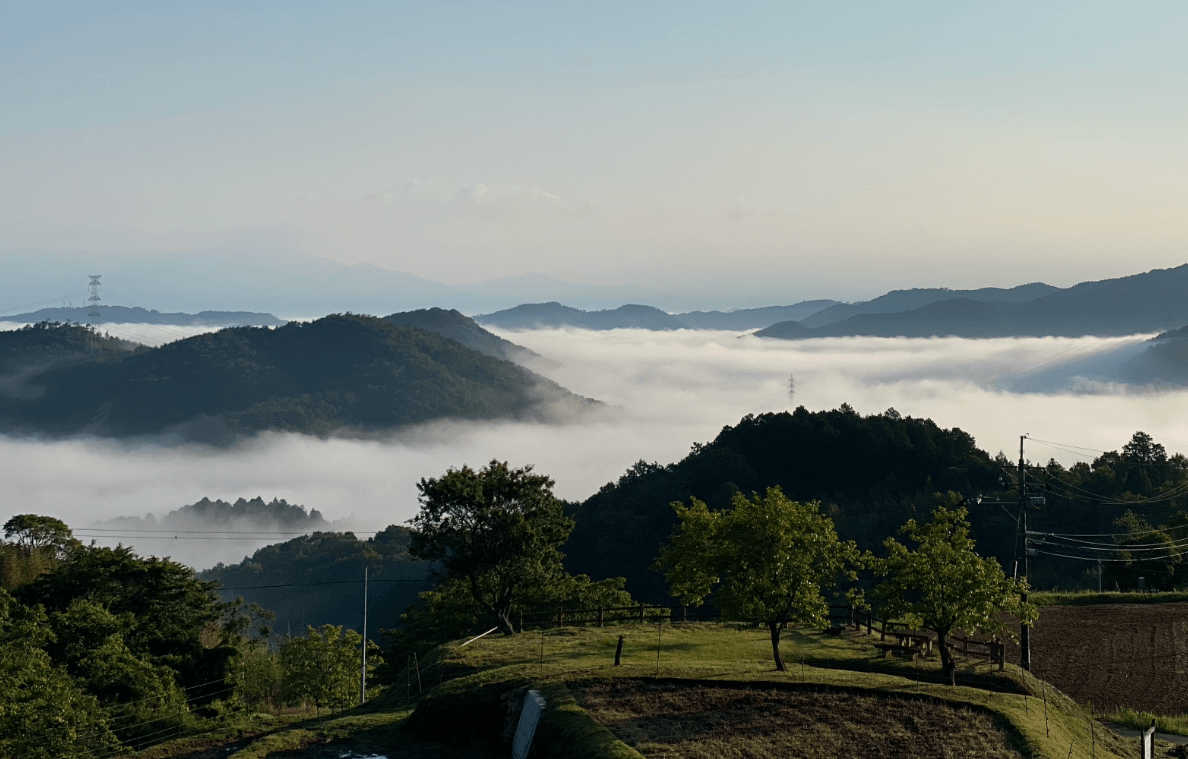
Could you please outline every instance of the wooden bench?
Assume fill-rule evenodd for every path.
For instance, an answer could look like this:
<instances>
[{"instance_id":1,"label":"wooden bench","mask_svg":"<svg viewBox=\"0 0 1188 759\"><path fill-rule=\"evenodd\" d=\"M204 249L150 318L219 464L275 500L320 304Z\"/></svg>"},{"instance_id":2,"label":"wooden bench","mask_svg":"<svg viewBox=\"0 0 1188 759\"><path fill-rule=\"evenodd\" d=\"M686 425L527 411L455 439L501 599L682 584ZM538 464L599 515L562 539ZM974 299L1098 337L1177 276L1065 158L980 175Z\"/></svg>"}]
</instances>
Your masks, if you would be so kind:
<instances>
[{"instance_id":1,"label":"wooden bench","mask_svg":"<svg viewBox=\"0 0 1188 759\"><path fill-rule=\"evenodd\" d=\"M885 643L876 643L872 646L883 652L883 657L888 658L893 655L914 660L922 654L921 649L914 646Z\"/></svg>"},{"instance_id":2,"label":"wooden bench","mask_svg":"<svg viewBox=\"0 0 1188 759\"><path fill-rule=\"evenodd\" d=\"M926 656L931 654L934 642L929 636L909 633L896 633L897 646L915 648L919 650Z\"/></svg>"}]
</instances>

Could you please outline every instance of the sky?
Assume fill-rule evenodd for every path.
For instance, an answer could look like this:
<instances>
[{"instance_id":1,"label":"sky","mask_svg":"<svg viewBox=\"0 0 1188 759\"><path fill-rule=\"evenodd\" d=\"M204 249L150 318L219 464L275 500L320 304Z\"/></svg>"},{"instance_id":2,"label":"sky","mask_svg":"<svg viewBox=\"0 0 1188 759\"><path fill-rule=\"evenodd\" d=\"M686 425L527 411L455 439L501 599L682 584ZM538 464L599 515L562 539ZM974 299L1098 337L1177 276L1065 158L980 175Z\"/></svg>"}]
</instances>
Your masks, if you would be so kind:
<instances>
[{"instance_id":1,"label":"sky","mask_svg":"<svg viewBox=\"0 0 1188 759\"><path fill-rule=\"evenodd\" d=\"M661 284L672 289L718 287L745 293L782 285L789 301L821 297L850 300L908 286L1009 286L1037 280L1061 286L1185 263L1187 188L1188 7L1181 3L1033 2L638 3L298 2L8 2L0 6L0 272L5 250L105 251L153 256L204 251L311 254L347 264L367 263L451 284L530 273L596 285Z\"/></svg>"},{"instance_id":2,"label":"sky","mask_svg":"<svg viewBox=\"0 0 1188 759\"><path fill-rule=\"evenodd\" d=\"M365 440L268 433L227 450L169 440L35 439L0 435L0 481L5 483L0 509L62 517L84 540L112 544L87 526L116 516L163 515L200 499L279 498L317 510L340 528L368 531L407 522L418 510L416 482L465 464L478 467L494 458L519 466L531 464L554 479L558 497L583 501L641 459L666 464L682 459L695 443L705 443L749 413L832 409L846 403L865 416L890 409L969 432L984 451L1016 457L1020 435L1029 434L1025 455L1036 463L1090 461L1105 450L1120 450L1136 430L1144 430L1171 452L1188 452L1188 417L1168 411L1188 404L1188 390L1072 384L1054 393L1019 393L1003 388L1003 381L1053 366L1053 356L1075 371L1103 347L1096 338L912 339L884 338L827 338L805 341L764 340L731 332L542 330L504 335L560 363L545 373L574 392L607 402L608 411L564 426L502 422L440 422ZM125 536L117 539L143 552L170 556L200 568L241 559L269 541L150 540ZM148 341L174 339L163 333L143 332Z\"/></svg>"}]
</instances>

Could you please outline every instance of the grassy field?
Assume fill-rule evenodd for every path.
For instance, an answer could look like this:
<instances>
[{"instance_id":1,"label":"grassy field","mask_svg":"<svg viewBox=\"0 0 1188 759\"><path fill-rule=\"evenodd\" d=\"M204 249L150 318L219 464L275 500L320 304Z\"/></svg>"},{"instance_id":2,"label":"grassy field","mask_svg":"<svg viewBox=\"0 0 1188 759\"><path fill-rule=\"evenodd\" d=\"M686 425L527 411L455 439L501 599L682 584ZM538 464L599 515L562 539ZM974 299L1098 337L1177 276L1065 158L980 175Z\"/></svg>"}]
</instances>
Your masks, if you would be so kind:
<instances>
[{"instance_id":1,"label":"grassy field","mask_svg":"<svg viewBox=\"0 0 1188 759\"><path fill-rule=\"evenodd\" d=\"M962 666L958 687L941 684L938 660L914 662L880 659L864 634L828 636L815 632L788 632L782 645L789 672L774 671L767 631L721 624L563 628L506 638L489 636L464 647L454 643L420 658L420 688L414 672L358 715L293 723L216 755L242 758L339 756L345 750L380 753L392 759L434 755L420 752L426 739L445 741L435 755L469 757L496 750L516 695L531 687L542 689L552 705L537 734L539 756L592 757L749 756L825 756L819 745L844 745L868 755L879 737L893 736L927 755L1112 759L1137 757L1137 745L1122 741L1093 720L1084 707L1012 666L1000 674L991 665ZM146 759L214 756L159 747L163 753L141 755ZM612 666L619 635L624 636L623 666ZM804 713L817 716L802 725Z\"/></svg>"},{"instance_id":2,"label":"grassy field","mask_svg":"<svg viewBox=\"0 0 1188 759\"><path fill-rule=\"evenodd\" d=\"M1136 604L1188 603L1188 591L1178 591L1143 593L1135 592L1101 592L1082 590L1074 591L1039 591L1031 593L1028 598L1038 606L1071 605Z\"/></svg>"}]
</instances>

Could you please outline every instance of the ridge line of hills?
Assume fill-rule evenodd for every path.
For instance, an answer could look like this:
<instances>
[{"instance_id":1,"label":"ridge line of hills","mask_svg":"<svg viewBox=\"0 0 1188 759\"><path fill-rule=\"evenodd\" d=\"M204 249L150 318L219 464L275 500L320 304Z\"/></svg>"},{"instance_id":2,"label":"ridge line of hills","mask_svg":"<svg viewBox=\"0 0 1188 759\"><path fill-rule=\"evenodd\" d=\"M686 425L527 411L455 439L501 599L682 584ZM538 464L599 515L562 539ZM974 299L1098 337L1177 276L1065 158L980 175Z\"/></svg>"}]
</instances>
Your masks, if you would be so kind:
<instances>
[{"instance_id":1,"label":"ridge line of hills","mask_svg":"<svg viewBox=\"0 0 1188 759\"><path fill-rule=\"evenodd\" d=\"M104 323L127 323L181 326L281 326L287 322L269 313L243 311L202 311L196 314L173 312L162 313L154 309L113 305L100 305L98 309ZM2 317L0 321L24 323L57 322L86 324L90 307L57 307L44 308L31 312Z\"/></svg>"},{"instance_id":2,"label":"ridge line of hills","mask_svg":"<svg viewBox=\"0 0 1188 759\"><path fill-rule=\"evenodd\" d=\"M584 311L554 302L526 304L473 318L480 324L511 330L570 327L598 330L625 328L664 330L690 329L757 330L756 336L786 339L846 336L919 337L947 336L976 338L1018 336L1109 336L1164 332L1188 325L1188 265L1057 288L1040 282L1009 288L984 288L973 290L922 288L892 291L871 300L849 304L826 300L806 301L790 305L738 310L670 314L652 306L633 304L600 311Z\"/></svg>"},{"instance_id":3,"label":"ridge line of hills","mask_svg":"<svg viewBox=\"0 0 1188 759\"><path fill-rule=\"evenodd\" d=\"M381 318L346 314L276 327L237 327L199 335L153 348L97 336L82 326L43 323L0 333L0 431L22 434L125 436L162 433L219 444L272 429L310 434L368 434L441 419L500 419L559 423L601 407L600 402L578 396L518 363L547 360L488 332L461 314L436 309Z\"/></svg>"}]
</instances>

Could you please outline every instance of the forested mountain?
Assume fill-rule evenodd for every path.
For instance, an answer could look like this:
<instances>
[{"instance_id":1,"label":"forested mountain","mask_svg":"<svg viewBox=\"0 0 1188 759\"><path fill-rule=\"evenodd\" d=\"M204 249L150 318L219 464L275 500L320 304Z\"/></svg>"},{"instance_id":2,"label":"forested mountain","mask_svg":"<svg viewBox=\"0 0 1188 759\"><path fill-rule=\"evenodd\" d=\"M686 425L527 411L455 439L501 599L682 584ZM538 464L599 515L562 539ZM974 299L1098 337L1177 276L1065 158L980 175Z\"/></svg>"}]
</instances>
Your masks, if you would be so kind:
<instances>
[{"instance_id":1,"label":"forested mountain","mask_svg":"<svg viewBox=\"0 0 1188 759\"><path fill-rule=\"evenodd\" d=\"M492 357L514 362L526 366L552 363L533 351L504 339L484 329L474 320L455 310L447 310L435 307L392 314L382 318L387 322L396 326L413 327L454 340L471 349Z\"/></svg>"},{"instance_id":2,"label":"forested mountain","mask_svg":"<svg viewBox=\"0 0 1188 759\"><path fill-rule=\"evenodd\" d=\"M198 314L161 312L137 307L102 305L97 308L104 323L134 323L185 326L281 326L285 321L267 313L240 311L203 311ZM90 306L46 308L34 312L4 317L4 321L34 323L43 321L84 324L89 321Z\"/></svg>"},{"instance_id":3,"label":"forested mountain","mask_svg":"<svg viewBox=\"0 0 1188 759\"><path fill-rule=\"evenodd\" d=\"M1041 283L1031 283L1011 288L982 288L974 290L954 290L947 288L916 288L892 291L868 301L849 304L836 304L800 320L806 326L815 328L837 323L861 314L879 314L898 313L913 310L937 302L957 299L985 302L1022 303L1056 292L1059 288Z\"/></svg>"},{"instance_id":4,"label":"forested mountain","mask_svg":"<svg viewBox=\"0 0 1188 759\"><path fill-rule=\"evenodd\" d=\"M935 492L955 491L965 493L992 488L998 480L998 465L976 446L972 437L959 429L943 430L928 419L902 418L895 413L864 417L845 406L838 410L812 413L800 407L795 412L747 416L734 427L727 427L710 443L696 446L683 461L664 466L639 462L615 483L610 483L571 511L578 524L566 548L568 569L597 577L625 575L632 595L654 602L666 597L666 585L648 568L676 522L670 503L696 497L715 508L727 507L733 494L759 492L778 484L794 500L820 500L829 504L843 539L860 539L868 545L882 540L918 508L929 509Z\"/></svg>"},{"instance_id":5,"label":"forested mountain","mask_svg":"<svg viewBox=\"0 0 1188 759\"><path fill-rule=\"evenodd\" d=\"M364 567L369 570L369 635L377 638L379 630L398 626L401 614L420 592L432 588L436 581L430 575L433 565L413 558L408 554L409 532L406 527L393 525L363 541L350 532L319 532L261 548L240 564L216 566L199 574L200 579L219 582L224 601L240 596L276 613L273 627L275 634L302 633L307 625L335 624L361 630Z\"/></svg>"},{"instance_id":6,"label":"forested mountain","mask_svg":"<svg viewBox=\"0 0 1188 759\"><path fill-rule=\"evenodd\" d=\"M490 357L422 329L395 326L374 317L335 315L307 323L290 323L276 329L247 327L223 330L132 353L104 353L85 361L55 366L22 380L37 396L0 398L0 430L60 435L84 432L106 435L131 435L170 431L216 441L263 430L284 430L325 435L339 430L376 431L443 418L560 420L596 407L596 402L573 395L553 382L509 362Z\"/></svg>"},{"instance_id":7,"label":"forested mountain","mask_svg":"<svg viewBox=\"0 0 1188 759\"><path fill-rule=\"evenodd\" d=\"M837 336L895 336L912 337L951 336L979 338L1013 336L1115 336L1166 331L1188 323L1188 264L1171 269L1156 270L1127 277L1083 283L1024 301L996 298L991 290L963 293L949 292L949 297L917 307L903 308L893 313L860 313L829 323L824 311L795 325L780 323L755 333L759 336L798 339ZM1023 297L1048 286L1030 285L1007 292ZM911 298L899 298L898 304L911 303ZM842 307L827 309L837 315ZM987 297L971 297L976 292Z\"/></svg>"},{"instance_id":8,"label":"forested mountain","mask_svg":"<svg viewBox=\"0 0 1188 759\"><path fill-rule=\"evenodd\" d=\"M667 585L649 567L677 521L669 503L697 497L716 510L727 506L735 493L761 492L777 484L793 500L821 500L843 539L854 539L866 550L875 550L910 517L929 514L940 499L966 500L980 553L998 558L1009 574L1020 549L1017 540L1017 463L979 449L971 436L959 429L942 429L930 420L902 417L894 411L864 417L845 406L834 411L812 412L804 410L748 416L706 445L696 445L685 459L668 465L640 462L596 494L568 509L578 525L565 548L567 569L596 577L626 575L631 594L647 602L667 601ZM1066 470L1053 462L1043 467L1028 465L1029 494L1046 497L1046 505L1030 514L1032 531L1114 534L1127 531L1116 523L1130 508L1143 525L1188 524L1188 459L1169 455L1140 432L1125 447ZM1091 563L1047 556L1032 563L1036 587L1072 587L1096 584L1085 572L1097 568ZM1156 567L1143 563L1113 566L1106 578L1133 588L1136 576L1156 577ZM1172 572L1161 570L1165 589Z\"/></svg>"}]
</instances>

